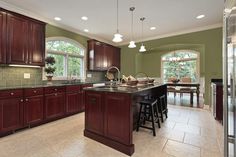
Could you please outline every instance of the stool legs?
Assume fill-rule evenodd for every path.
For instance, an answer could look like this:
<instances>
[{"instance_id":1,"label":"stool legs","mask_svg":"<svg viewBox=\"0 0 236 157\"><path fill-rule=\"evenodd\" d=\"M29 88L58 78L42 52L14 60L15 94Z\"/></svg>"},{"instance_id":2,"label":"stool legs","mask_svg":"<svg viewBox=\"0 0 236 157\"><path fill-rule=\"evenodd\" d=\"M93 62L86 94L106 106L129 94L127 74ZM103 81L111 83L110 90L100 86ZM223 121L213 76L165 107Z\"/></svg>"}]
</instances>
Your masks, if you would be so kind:
<instances>
[{"instance_id":1,"label":"stool legs","mask_svg":"<svg viewBox=\"0 0 236 157\"><path fill-rule=\"evenodd\" d=\"M138 117L137 126L136 131L139 131L140 122L142 111L142 109L143 105L140 105L140 109Z\"/></svg>"},{"instance_id":2,"label":"stool legs","mask_svg":"<svg viewBox=\"0 0 236 157\"><path fill-rule=\"evenodd\" d=\"M153 105L150 109L151 115L151 119L153 132L153 136L156 136L155 128L154 119L154 114Z\"/></svg>"}]
</instances>

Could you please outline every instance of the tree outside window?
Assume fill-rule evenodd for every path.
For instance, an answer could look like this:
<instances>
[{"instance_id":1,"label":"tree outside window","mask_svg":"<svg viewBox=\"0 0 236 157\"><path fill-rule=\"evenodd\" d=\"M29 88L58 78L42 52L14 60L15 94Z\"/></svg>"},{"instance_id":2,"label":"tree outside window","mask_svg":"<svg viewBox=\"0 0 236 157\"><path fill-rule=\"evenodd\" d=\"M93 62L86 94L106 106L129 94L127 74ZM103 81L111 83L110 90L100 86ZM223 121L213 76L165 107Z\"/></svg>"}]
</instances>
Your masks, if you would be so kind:
<instances>
[{"instance_id":1,"label":"tree outside window","mask_svg":"<svg viewBox=\"0 0 236 157\"><path fill-rule=\"evenodd\" d=\"M199 68L198 65L198 54L195 52L190 51L186 50L179 50L177 51L171 52L167 54L162 57L162 74L164 81L168 82L167 81L169 77L170 78L174 77L180 79L184 77L190 77L193 83L198 81L199 74L198 73Z\"/></svg>"},{"instance_id":2,"label":"tree outside window","mask_svg":"<svg viewBox=\"0 0 236 157\"><path fill-rule=\"evenodd\" d=\"M46 46L47 56L52 56L55 58L56 62L54 66L56 67L56 70L54 74L56 79L60 79L75 78L83 78L84 76L84 55L85 49L80 46L80 44L75 41L65 38L53 38L51 39L49 38L46 43Z\"/></svg>"}]
</instances>

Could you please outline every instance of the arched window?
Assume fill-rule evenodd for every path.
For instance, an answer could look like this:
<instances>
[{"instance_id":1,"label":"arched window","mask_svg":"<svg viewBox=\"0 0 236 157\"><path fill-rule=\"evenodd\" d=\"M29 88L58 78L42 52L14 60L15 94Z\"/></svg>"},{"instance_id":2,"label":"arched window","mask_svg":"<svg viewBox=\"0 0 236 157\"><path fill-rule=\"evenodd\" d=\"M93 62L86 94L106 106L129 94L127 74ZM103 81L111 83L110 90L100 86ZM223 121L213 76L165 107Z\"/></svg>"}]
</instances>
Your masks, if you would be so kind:
<instances>
[{"instance_id":1,"label":"arched window","mask_svg":"<svg viewBox=\"0 0 236 157\"><path fill-rule=\"evenodd\" d=\"M56 61L56 65L55 63L56 70L54 74L54 78L58 79L77 78L84 78L85 72L84 63L85 49L82 45L75 41L67 38L61 37L55 37L51 38L47 38L46 43L46 52L47 56L53 56Z\"/></svg>"},{"instance_id":2,"label":"arched window","mask_svg":"<svg viewBox=\"0 0 236 157\"><path fill-rule=\"evenodd\" d=\"M199 53L195 51L189 50L177 50L179 51L174 51L169 53L162 56L162 78L166 83L168 80L168 78L170 78L174 77L180 79L184 77L190 77L192 81L193 82L197 82L199 78Z\"/></svg>"}]
</instances>

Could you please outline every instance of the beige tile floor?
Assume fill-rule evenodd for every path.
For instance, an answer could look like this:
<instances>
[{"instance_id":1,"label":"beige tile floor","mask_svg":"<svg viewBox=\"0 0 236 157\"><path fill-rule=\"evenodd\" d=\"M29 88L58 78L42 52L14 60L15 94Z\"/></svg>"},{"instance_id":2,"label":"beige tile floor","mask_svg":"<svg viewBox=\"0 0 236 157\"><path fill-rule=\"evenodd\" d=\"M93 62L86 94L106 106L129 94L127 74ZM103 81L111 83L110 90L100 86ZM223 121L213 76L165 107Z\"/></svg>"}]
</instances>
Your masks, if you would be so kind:
<instances>
[{"instance_id":1,"label":"beige tile floor","mask_svg":"<svg viewBox=\"0 0 236 157\"><path fill-rule=\"evenodd\" d=\"M131 156L136 157L193 157L221 157L223 136L222 127L219 123L215 121L208 110L194 108L182 107L169 105L169 117L162 125L161 129L156 129L158 135L154 138L149 130L142 129L138 132L133 133L134 137L135 153ZM84 114L82 113L37 127L25 130L6 137L0 138L0 157L125 157L127 156L113 149L87 138L83 136L84 122Z\"/></svg>"}]
</instances>

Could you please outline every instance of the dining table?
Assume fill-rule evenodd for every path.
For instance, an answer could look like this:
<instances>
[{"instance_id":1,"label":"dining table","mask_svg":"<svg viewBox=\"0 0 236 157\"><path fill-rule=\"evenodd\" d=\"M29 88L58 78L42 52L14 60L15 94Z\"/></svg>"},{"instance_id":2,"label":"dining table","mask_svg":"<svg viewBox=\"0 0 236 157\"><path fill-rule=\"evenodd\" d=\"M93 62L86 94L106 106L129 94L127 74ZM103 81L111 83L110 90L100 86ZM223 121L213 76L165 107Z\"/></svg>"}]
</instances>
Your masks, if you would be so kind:
<instances>
[{"instance_id":1,"label":"dining table","mask_svg":"<svg viewBox=\"0 0 236 157\"><path fill-rule=\"evenodd\" d=\"M196 93L197 97L197 104L199 107L199 101L200 87L200 83L194 82L179 82L175 83L171 82L166 82L166 85L169 87L188 87L192 89L194 88L194 90L191 90L191 91Z\"/></svg>"}]
</instances>

